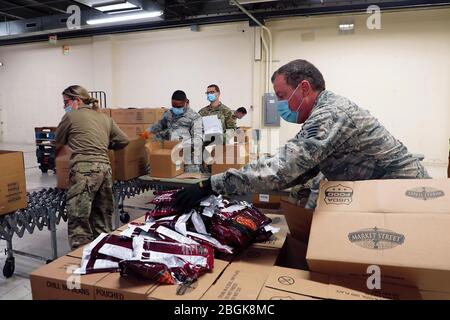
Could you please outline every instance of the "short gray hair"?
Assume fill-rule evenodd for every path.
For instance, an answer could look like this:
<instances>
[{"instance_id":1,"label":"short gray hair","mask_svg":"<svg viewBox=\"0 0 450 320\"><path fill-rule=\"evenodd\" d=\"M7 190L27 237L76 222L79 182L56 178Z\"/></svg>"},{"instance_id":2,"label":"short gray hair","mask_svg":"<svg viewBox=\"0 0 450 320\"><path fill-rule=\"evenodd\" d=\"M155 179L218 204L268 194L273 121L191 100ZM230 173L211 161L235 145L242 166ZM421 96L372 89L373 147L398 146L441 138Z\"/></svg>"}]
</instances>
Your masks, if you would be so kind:
<instances>
[{"instance_id":1,"label":"short gray hair","mask_svg":"<svg viewBox=\"0 0 450 320\"><path fill-rule=\"evenodd\" d=\"M285 77L286 81L291 87L296 88L301 81L306 80L310 83L313 89L320 92L325 90L325 81L320 71L311 63L305 60L297 59L286 64L281 67L273 74L271 79L272 83L273 83L278 75L282 75Z\"/></svg>"}]
</instances>

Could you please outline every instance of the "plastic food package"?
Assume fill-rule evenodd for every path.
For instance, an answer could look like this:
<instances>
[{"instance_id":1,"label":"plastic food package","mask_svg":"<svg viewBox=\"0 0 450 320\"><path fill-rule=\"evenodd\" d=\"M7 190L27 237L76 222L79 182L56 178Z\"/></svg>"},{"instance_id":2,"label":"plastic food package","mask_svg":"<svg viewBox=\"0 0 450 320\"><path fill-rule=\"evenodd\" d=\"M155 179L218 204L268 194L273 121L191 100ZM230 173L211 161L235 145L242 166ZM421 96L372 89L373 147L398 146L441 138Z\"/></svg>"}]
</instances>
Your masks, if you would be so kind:
<instances>
[{"instance_id":1,"label":"plastic food package","mask_svg":"<svg viewBox=\"0 0 450 320\"><path fill-rule=\"evenodd\" d=\"M150 211L146 213L146 220L150 218L152 218L156 219L162 217L170 216L173 215L178 214L178 211L173 207L169 204L161 204L163 205L158 205L153 209Z\"/></svg>"},{"instance_id":2,"label":"plastic food package","mask_svg":"<svg viewBox=\"0 0 450 320\"><path fill-rule=\"evenodd\" d=\"M184 284L191 283L201 275L213 269L214 263L214 252L211 247L198 244L190 244L149 240L142 237L135 237L133 240L133 259L121 261L119 265L121 276L132 275L141 278L152 280L167 284Z\"/></svg>"},{"instance_id":3,"label":"plastic food package","mask_svg":"<svg viewBox=\"0 0 450 320\"><path fill-rule=\"evenodd\" d=\"M154 193L155 197L148 203L158 205L165 204L169 204L173 202L175 194L180 190L178 188L177 190L161 191L155 191Z\"/></svg>"},{"instance_id":4,"label":"plastic food package","mask_svg":"<svg viewBox=\"0 0 450 320\"><path fill-rule=\"evenodd\" d=\"M75 274L85 274L97 272L118 271L118 262L125 259L131 259L133 256L133 244L132 239L122 237L110 234L103 233L98 237L89 245L84 248L81 267L74 271Z\"/></svg>"},{"instance_id":5,"label":"plastic food package","mask_svg":"<svg viewBox=\"0 0 450 320\"><path fill-rule=\"evenodd\" d=\"M151 280L165 284L188 284L196 280L201 274L193 265L185 262L181 259L175 257L172 259L178 262L178 266L174 267L169 267L165 264L161 263L138 261L128 261L124 260L119 263L119 267L121 276L127 276L131 275L140 278Z\"/></svg>"},{"instance_id":6,"label":"plastic food package","mask_svg":"<svg viewBox=\"0 0 450 320\"><path fill-rule=\"evenodd\" d=\"M209 235L191 232L187 231L187 236L196 241L202 244L208 245L221 252L229 254L233 254L233 248L229 246L221 244L218 240Z\"/></svg>"},{"instance_id":7,"label":"plastic food package","mask_svg":"<svg viewBox=\"0 0 450 320\"><path fill-rule=\"evenodd\" d=\"M172 261L169 259L175 256L183 260L206 270L212 270L214 265L214 253L213 248L196 243L194 244L179 243L163 241L148 240L141 237L137 237L133 239L133 260L137 260L151 262L165 263L170 267ZM174 266L179 266L176 262Z\"/></svg>"}]
</instances>

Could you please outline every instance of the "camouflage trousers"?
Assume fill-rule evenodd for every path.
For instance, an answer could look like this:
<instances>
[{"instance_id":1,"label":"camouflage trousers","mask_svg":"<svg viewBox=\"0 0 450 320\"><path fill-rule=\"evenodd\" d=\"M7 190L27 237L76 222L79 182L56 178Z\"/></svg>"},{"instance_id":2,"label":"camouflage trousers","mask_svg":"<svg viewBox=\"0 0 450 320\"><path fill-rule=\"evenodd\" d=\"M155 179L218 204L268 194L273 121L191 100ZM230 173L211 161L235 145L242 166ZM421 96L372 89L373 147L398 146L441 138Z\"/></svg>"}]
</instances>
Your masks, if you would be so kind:
<instances>
[{"instance_id":1,"label":"camouflage trousers","mask_svg":"<svg viewBox=\"0 0 450 320\"><path fill-rule=\"evenodd\" d=\"M70 173L70 184L66 199L68 215L68 235L71 248L75 249L80 246L90 242L100 235L103 232L108 233L112 231L112 217L114 210L114 200L112 188L112 170L110 165L106 163L92 162L78 162L72 166Z\"/></svg>"}]
</instances>

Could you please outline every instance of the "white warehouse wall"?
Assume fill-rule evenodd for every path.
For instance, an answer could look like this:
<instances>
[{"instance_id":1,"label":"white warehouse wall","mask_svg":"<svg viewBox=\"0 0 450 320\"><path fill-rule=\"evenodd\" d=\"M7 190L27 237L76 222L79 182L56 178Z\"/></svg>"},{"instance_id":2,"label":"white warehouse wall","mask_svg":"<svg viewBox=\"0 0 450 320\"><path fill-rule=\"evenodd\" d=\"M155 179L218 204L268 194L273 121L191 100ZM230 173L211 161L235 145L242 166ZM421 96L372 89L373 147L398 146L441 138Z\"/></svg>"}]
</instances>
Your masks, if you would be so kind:
<instances>
[{"instance_id":1,"label":"white warehouse wall","mask_svg":"<svg viewBox=\"0 0 450 320\"><path fill-rule=\"evenodd\" d=\"M433 177L446 177L450 132L450 9L382 13L381 22L382 30L369 30L366 26L366 20L369 15L314 17L274 21L269 24L274 36L274 69L294 59L303 58L315 64L323 73L328 89L351 99L377 117L385 127L408 147L411 152L424 154L426 158L424 163ZM353 35L338 35L338 23L347 21L354 18L355 30ZM284 123L280 135L282 143L298 132L298 126Z\"/></svg>"}]
</instances>

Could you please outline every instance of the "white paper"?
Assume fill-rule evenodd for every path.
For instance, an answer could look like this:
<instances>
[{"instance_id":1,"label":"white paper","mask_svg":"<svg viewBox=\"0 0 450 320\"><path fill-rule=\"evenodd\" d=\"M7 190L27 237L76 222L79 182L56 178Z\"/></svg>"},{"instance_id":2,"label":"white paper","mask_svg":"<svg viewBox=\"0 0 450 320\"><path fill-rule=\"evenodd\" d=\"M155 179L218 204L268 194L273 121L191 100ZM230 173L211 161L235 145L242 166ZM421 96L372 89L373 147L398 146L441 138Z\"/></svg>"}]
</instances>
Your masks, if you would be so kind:
<instances>
[{"instance_id":1,"label":"white paper","mask_svg":"<svg viewBox=\"0 0 450 320\"><path fill-rule=\"evenodd\" d=\"M222 124L220 120L217 116L218 115L210 115L212 116L208 116L202 117L204 132L205 136L207 134L212 134L217 133L222 134L223 132Z\"/></svg>"},{"instance_id":2,"label":"white paper","mask_svg":"<svg viewBox=\"0 0 450 320\"><path fill-rule=\"evenodd\" d=\"M266 231L270 231L274 234L279 232L280 230L280 228L271 226L272 225L267 225L269 226L265 226L264 229Z\"/></svg>"},{"instance_id":3,"label":"white paper","mask_svg":"<svg viewBox=\"0 0 450 320\"><path fill-rule=\"evenodd\" d=\"M222 212L226 213L230 213L238 211L241 211L245 209L246 207L247 206L237 205L232 205L232 206L225 208L221 209Z\"/></svg>"}]
</instances>

